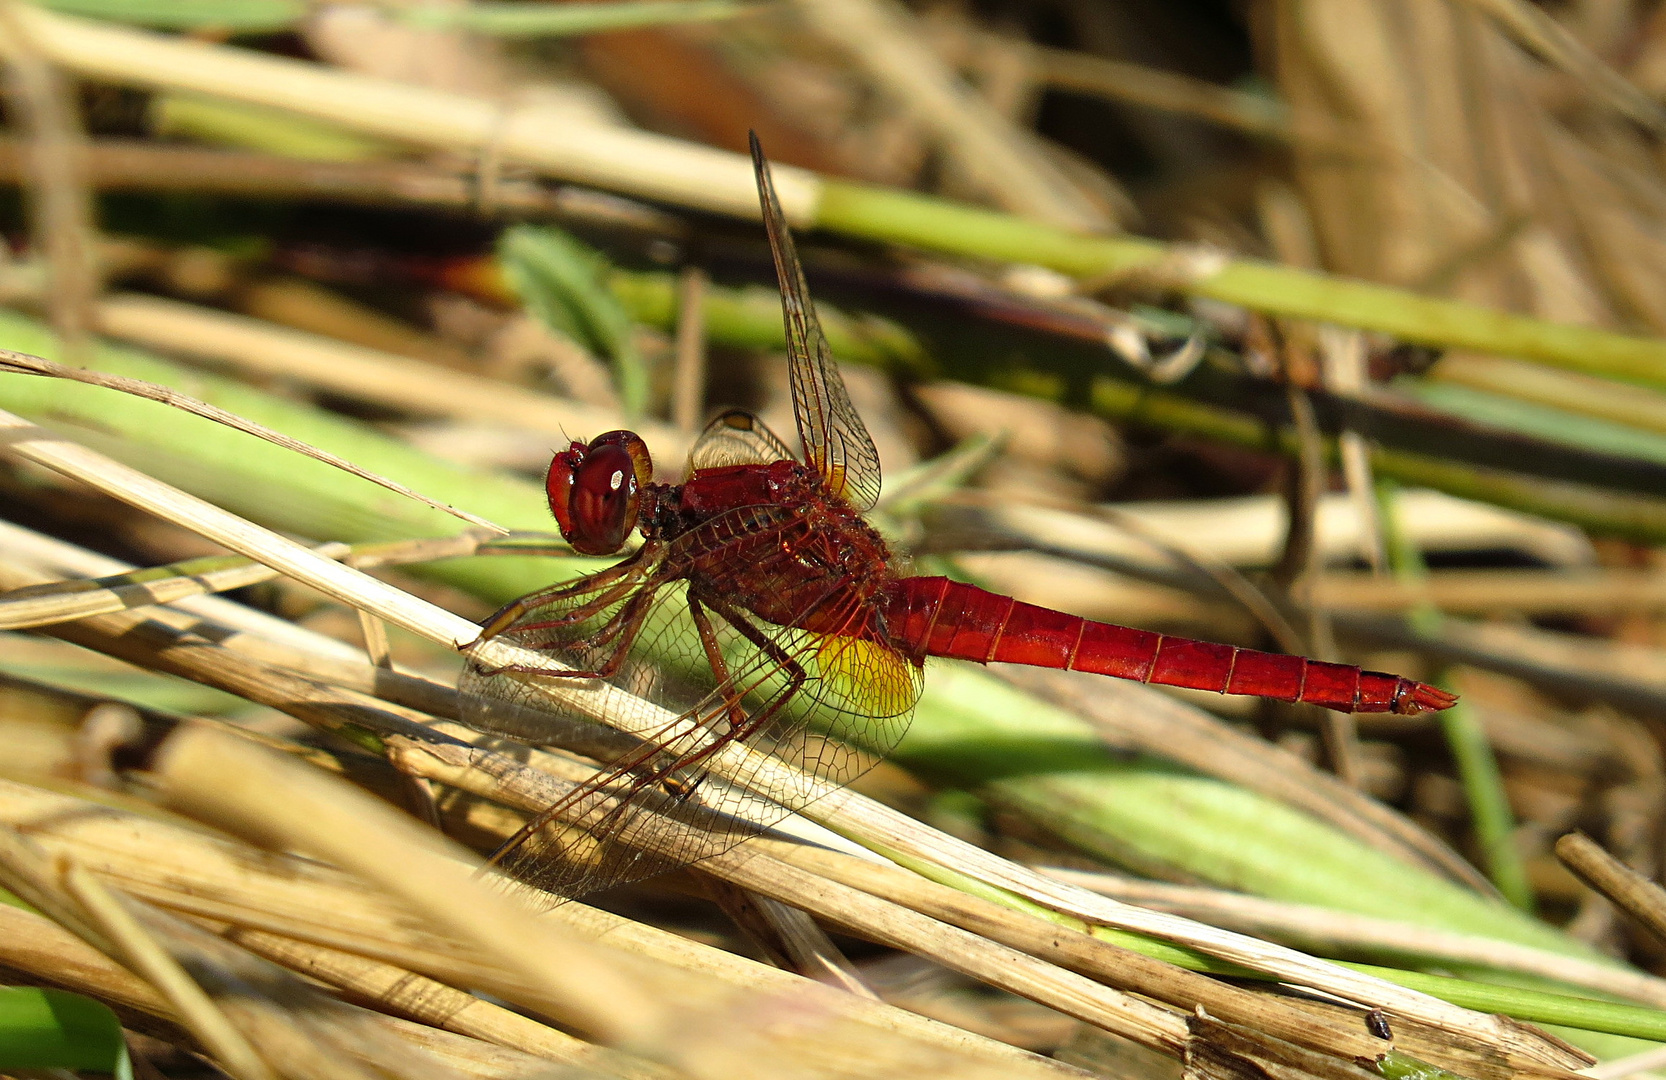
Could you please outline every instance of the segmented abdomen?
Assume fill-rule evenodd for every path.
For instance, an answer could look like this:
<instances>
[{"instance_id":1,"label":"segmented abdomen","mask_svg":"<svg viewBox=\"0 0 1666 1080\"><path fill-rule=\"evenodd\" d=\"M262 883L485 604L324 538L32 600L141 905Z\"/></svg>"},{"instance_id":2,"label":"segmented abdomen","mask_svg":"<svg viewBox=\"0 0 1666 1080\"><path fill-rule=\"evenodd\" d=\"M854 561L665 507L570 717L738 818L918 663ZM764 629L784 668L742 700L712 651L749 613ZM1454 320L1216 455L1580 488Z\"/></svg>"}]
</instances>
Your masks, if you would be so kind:
<instances>
[{"instance_id":1,"label":"segmented abdomen","mask_svg":"<svg viewBox=\"0 0 1666 1080\"><path fill-rule=\"evenodd\" d=\"M1137 681L1311 703L1343 712L1389 712L1412 714L1448 707L1456 698L1443 690L1405 678L1355 667L1171 636L1090 620L1022 602L942 577L899 578L880 602L891 644L919 658L934 656L1091 672Z\"/></svg>"}]
</instances>

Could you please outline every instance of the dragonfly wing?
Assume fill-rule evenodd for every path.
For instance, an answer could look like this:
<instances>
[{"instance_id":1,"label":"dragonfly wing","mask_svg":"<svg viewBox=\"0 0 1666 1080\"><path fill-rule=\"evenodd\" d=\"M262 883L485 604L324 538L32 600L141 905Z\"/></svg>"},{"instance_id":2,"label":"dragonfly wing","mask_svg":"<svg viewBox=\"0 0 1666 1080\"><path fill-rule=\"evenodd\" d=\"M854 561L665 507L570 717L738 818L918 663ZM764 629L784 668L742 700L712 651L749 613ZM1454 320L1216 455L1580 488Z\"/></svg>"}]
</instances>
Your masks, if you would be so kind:
<instances>
[{"instance_id":1,"label":"dragonfly wing","mask_svg":"<svg viewBox=\"0 0 1666 1080\"><path fill-rule=\"evenodd\" d=\"M882 479L877 451L846 390L818 320L789 229L755 133L751 135L751 146L763 216L779 280L790 363L790 381L796 419L807 463L821 475L831 490L862 511L876 504Z\"/></svg>"},{"instance_id":2,"label":"dragonfly wing","mask_svg":"<svg viewBox=\"0 0 1666 1080\"><path fill-rule=\"evenodd\" d=\"M689 802L687 793L704 785L693 769L676 765L703 746L713 680L688 617L685 582L647 580L604 584L588 591L581 582L530 608L502 633L511 642L549 657L548 672L485 670L471 663L459 680L465 723L531 745L560 747L585 757L560 754L534 759L546 773L552 770L550 803L501 849L497 859L513 876L563 898L574 898L650 876L727 849L746 835ZM603 707L570 704L573 692L600 681L626 692L608 695ZM620 734L610 722L628 720L635 735ZM602 678L556 674L564 669Z\"/></svg>"},{"instance_id":3,"label":"dragonfly wing","mask_svg":"<svg viewBox=\"0 0 1666 1080\"><path fill-rule=\"evenodd\" d=\"M751 464L765 464L781 460L796 460L796 455L756 416L744 410L731 409L712 420L699 437L689 455L688 475L706 469Z\"/></svg>"},{"instance_id":4,"label":"dragonfly wing","mask_svg":"<svg viewBox=\"0 0 1666 1080\"><path fill-rule=\"evenodd\" d=\"M569 712L551 702L577 683L571 676L471 670L461 682L469 723L531 743L566 742L576 732L586 737L577 749L598 759L545 758L566 777L546 811L532 819L501 860L513 875L568 899L633 881L719 854L768 828L827 789L848 783L890 749L905 730L920 689L920 668L886 646L834 634L771 626L719 599L701 606L719 660L715 667L696 630L684 580L605 586L590 594L575 588L521 616L506 632L512 639L572 668L599 672L622 646L629 654L607 681L623 689L648 692L664 710L620 694L609 708L639 711L636 737L622 737L590 716ZM871 616L847 589L830 587L805 603L805 618L820 627L871 626ZM733 740L757 752L726 779L712 771L714 748ZM786 588L786 567L752 566L766 587Z\"/></svg>"}]
</instances>

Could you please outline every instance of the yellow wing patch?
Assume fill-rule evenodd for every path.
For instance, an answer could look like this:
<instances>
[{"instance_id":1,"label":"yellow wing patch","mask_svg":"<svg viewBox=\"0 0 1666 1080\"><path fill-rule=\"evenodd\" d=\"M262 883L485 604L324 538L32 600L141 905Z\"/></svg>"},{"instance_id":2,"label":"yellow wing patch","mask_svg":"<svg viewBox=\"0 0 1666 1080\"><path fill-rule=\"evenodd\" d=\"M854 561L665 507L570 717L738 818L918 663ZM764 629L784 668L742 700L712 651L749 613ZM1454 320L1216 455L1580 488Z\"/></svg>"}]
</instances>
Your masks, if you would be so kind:
<instances>
[{"instance_id":1,"label":"yellow wing patch","mask_svg":"<svg viewBox=\"0 0 1666 1080\"><path fill-rule=\"evenodd\" d=\"M880 718L903 715L912 709L919 695L920 681L918 669L895 650L864 639L834 635L821 635L816 646L817 668L824 688L823 703L836 703L845 710Z\"/></svg>"}]
</instances>

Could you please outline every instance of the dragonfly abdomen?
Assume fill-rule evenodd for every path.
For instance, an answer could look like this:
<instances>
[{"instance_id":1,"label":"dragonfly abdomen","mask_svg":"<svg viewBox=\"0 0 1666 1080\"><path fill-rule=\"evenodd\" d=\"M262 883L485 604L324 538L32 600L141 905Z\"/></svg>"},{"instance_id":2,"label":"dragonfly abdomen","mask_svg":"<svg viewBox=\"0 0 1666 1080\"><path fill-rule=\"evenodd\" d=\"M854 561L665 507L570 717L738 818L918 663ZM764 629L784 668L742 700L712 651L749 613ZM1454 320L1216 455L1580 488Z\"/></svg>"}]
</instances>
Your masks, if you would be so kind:
<instances>
[{"instance_id":1,"label":"dragonfly abdomen","mask_svg":"<svg viewBox=\"0 0 1666 1080\"><path fill-rule=\"evenodd\" d=\"M1311 703L1343 712L1390 712L1410 714L1447 707L1454 698L1444 691L1412 680L1350 666L1177 637L1089 620L1029 604L939 576L898 579L882 604L891 644L918 657L933 656L1090 672L1143 682Z\"/></svg>"}]
</instances>

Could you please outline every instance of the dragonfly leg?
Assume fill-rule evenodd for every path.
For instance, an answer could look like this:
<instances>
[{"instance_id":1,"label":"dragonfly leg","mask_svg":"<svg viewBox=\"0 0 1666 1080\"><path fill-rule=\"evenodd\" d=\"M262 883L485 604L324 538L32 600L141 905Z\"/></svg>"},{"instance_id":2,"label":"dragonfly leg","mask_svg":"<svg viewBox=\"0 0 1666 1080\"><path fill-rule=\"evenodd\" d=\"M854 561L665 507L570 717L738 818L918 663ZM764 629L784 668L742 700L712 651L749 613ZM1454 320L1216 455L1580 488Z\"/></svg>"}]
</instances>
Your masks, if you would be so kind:
<instances>
[{"instance_id":1,"label":"dragonfly leg","mask_svg":"<svg viewBox=\"0 0 1666 1080\"><path fill-rule=\"evenodd\" d=\"M580 623L590 618L623 598L639 585L632 577L606 589L590 600L554 618L518 624L513 628L517 631L542 631L558 629ZM522 646L535 649L557 647L563 643L559 641L544 642L524 642Z\"/></svg>"},{"instance_id":2,"label":"dragonfly leg","mask_svg":"<svg viewBox=\"0 0 1666 1080\"><path fill-rule=\"evenodd\" d=\"M639 791L656 786L679 807L692 801L705 779L704 774L688 778L688 772L732 742L744 740L767 725L799 692L810 676L801 663L733 606L707 597L704 605L691 596L688 605L719 687L713 692L723 700L729 730L711 737L704 746L686 753L669 755L671 760L655 763L656 756L669 753L664 747L648 745L630 754L532 818L490 855L489 864L500 864L547 825L559 818L586 819L588 812L580 809L586 799L629 777L627 789L614 795L617 803L594 822L581 826L594 835L607 835L620 827ZM710 607L788 675L788 684L755 716L747 716L743 703L744 691L737 686L724 658L706 607ZM615 618L621 627L613 632L623 639L613 658L623 657L639 631L646 613L628 617L629 606ZM698 722L699 706L682 717ZM579 677L602 675L598 673L573 673Z\"/></svg>"},{"instance_id":3,"label":"dragonfly leg","mask_svg":"<svg viewBox=\"0 0 1666 1080\"><path fill-rule=\"evenodd\" d=\"M706 658L716 680L716 692L724 697L731 730L744 726L745 716L740 693L736 688L721 650L714 627L699 600L691 594L686 598L690 614L696 626Z\"/></svg>"},{"instance_id":4,"label":"dragonfly leg","mask_svg":"<svg viewBox=\"0 0 1666 1080\"><path fill-rule=\"evenodd\" d=\"M767 724L796 695L809 677L804 668L783 648L732 606L707 598L705 605L691 595L687 603L718 685L713 693L722 697L729 730L711 740L707 745L683 754L663 765L646 768L653 754L634 755L628 761L616 763L612 777L629 774L635 777L631 791L657 784L680 804L689 800L703 781L703 775L690 781L678 776L707 759L730 741L743 740ZM704 609L709 606L788 674L788 685L755 716L747 716L743 702L744 692L737 685L722 654L712 622ZM698 722L699 705L686 716Z\"/></svg>"},{"instance_id":5,"label":"dragonfly leg","mask_svg":"<svg viewBox=\"0 0 1666 1080\"><path fill-rule=\"evenodd\" d=\"M564 599L584 595L604 589L623 579L628 583L638 580L658 562L659 544L645 544L635 555L608 568L568 584L552 586L526 595L501 608L485 621L477 641L489 640L504 632L517 620L539 607Z\"/></svg>"},{"instance_id":6,"label":"dragonfly leg","mask_svg":"<svg viewBox=\"0 0 1666 1080\"><path fill-rule=\"evenodd\" d=\"M798 693L808 679L808 673L801 664L776 641L757 627L746 615L728 603L707 597L707 604L739 633L757 647L787 675L788 684L758 716L747 717L743 710L731 709L731 731L738 738L744 739L760 728ZM741 695L740 689L731 686L730 691L738 699Z\"/></svg>"},{"instance_id":7,"label":"dragonfly leg","mask_svg":"<svg viewBox=\"0 0 1666 1080\"><path fill-rule=\"evenodd\" d=\"M511 673L542 675L554 678L588 680L609 678L616 675L628 657L631 648L645 621L658 585L649 585L638 590L601 630L584 643L593 647L604 645L617 638L618 642L602 665L592 670L564 670L558 672L530 665L509 665L491 668L477 667L478 675L489 676ZM560 644L551 642L543 646L535 645L529 646L552 648Z\"/></svg>"},{"instance_id":8,"label":"dragonfly leg","mask_svg":"<svg viewBox=\"0 0 1666 1080\"><path fill-rule=\"evenodd\" d=\"M644 625L657 589L655 584L640 589L629 599L621 610L591 641L598 646L617 641L606 662L589 676L597 678L609 678L616 674L626 661L635 641Z\"/></svg>"}]
</instances>

